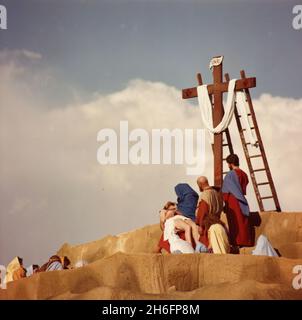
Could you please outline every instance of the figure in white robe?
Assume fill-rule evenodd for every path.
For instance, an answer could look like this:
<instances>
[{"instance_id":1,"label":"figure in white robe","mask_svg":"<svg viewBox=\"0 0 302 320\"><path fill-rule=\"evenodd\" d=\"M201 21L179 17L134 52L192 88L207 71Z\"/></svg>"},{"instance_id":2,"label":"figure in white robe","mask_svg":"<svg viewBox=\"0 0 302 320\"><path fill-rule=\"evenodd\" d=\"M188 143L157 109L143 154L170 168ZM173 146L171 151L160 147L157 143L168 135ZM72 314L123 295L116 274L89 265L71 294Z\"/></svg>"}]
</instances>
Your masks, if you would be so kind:
<instances>
[{"instance_id":1,"label":"figure in white robe","mask_svg":"<svg viewBox=\"0 0 302 320\"><path fill-rule=\"evenodd\" d=\"M254 250L252 252L253 255L260 255L265 256L278 257L278 255L266 236L262 235L260 235L257 240L256 246Z\"/></svg>"},{"instance_id":2,"label":"figure in white robe","mask_svg":"<svg viewBox=\"0 0 302 320\"><path fill-rule=\"evenodd\" d=\"M168 219L167 219L164 225L164 240L168 240L170 245L170 249L171 253L194 253L194 250L191 244L187 241L181 239L177 234L175 223L178 220L182 220L184 221L189 219L185 217L180 215L177 215Z\"/></svg>"}]
</instances>

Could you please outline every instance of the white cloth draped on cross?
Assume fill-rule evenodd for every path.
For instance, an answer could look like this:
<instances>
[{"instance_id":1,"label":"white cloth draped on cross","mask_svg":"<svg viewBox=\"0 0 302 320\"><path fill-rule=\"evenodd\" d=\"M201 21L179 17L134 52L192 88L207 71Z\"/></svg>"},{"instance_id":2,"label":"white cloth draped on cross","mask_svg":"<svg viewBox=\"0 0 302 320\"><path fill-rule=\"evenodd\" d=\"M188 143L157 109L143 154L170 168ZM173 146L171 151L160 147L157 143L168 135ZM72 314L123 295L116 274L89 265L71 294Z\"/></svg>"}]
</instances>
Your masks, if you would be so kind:
<instances>
[{"instance_id":1,"label":"white cloth draped on cross","mask_svg":"<svg viewBox=\"0 0 302 320\"><path fill-rule=\"evenodd\" d=\"M202 120L205 127L208 131L210 135L210 143L213 144L214 142L214 134L220 133L227 129L233 117L235 106L235 101L245 126L249 141L251 145L256 146L257 142L253 133L251 127L250 123L248 119L247 108L246 104L247 104L245 97L244 92L239 91L235 92L236 78L229 81L228 89L228 93L224 116L223 117L221 122L214 128L213 125L213 120L212 116L213 110L212 104L207 89L207 85L202 85L197 87L198 99Z\"/></svg>"}]
</instances>

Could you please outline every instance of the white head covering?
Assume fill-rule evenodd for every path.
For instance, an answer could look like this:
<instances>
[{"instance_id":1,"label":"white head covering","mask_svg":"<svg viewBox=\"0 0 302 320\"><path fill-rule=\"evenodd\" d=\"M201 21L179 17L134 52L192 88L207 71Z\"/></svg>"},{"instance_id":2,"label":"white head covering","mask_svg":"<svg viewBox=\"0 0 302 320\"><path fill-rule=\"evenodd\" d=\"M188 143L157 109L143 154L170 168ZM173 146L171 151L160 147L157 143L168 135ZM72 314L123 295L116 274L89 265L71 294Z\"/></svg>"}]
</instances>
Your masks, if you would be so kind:
<instances>
[{"instance_id":1,"label":"white head covering","mask_svg":"<svg viewBox=\"0 0 302 320\"><path fill-rule=\"evenodd\" d=\"M267 237L263 235L260 235L257 240L257 243L255 248L252 252L253 255L261 255L274 257L278 257L278 255L270 243Z\"/></svg>"}]
</instances>

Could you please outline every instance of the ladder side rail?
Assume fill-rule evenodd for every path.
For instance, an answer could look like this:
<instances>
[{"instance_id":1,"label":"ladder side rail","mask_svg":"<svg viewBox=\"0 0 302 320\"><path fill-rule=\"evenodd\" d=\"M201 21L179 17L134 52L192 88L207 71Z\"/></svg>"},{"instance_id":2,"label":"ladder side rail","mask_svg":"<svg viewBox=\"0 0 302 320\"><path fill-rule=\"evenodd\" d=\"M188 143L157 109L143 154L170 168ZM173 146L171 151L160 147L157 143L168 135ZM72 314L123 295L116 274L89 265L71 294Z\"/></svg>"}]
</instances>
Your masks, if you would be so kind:
<instances>
[{"instance_id":1,"label":"ladder side rail","mask_svg":"<svg viewBox=\"0 0 302 320\"><path fill-rule=\"evenodd\" d=\"M264 211L263 201L262 201L256 179L251 160L250 159L249 153L245 138L239 116L236 103L235 102L234 114L235 112L235 117L242 145L247 163L249 170L254 190L258 204L260 211ZM226 81L230 81L230 79L229 74L225 74L225 77Z\"/></svg>"},{"instance_id":2,"label":"ladder side rail","mask_svg":"<svg viewBox=\"0 0 302 320\"><path fill-rule=\"evenodd\" d=\"M252 116L253 125L257 138L257 142L258 142L263 161L266 171L267 176L271 190L275 205L276 209L276 211L281 211L281 209L278 198L269 166L261 136L259 128L257 122L256 117L251 98L250 94L248 89L244 89L244 91L246 95L247 101L250 110L251 118ZM240 73L242 79L246 78L246 76L244 70L241 70Z\"/></svg>"}]
</instances>

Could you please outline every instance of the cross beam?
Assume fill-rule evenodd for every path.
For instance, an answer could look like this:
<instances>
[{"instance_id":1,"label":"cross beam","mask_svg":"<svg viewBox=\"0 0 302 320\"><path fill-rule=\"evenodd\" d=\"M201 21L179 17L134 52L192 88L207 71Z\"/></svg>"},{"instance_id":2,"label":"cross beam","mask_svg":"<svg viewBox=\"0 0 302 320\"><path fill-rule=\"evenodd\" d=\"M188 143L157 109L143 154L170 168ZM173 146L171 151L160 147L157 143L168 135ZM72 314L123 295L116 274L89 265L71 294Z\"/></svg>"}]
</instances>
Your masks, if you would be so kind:
<instances>
[{"instance_id":1,"label":"cross beam","mask_svg":"<svg viewBox=\"0 0 302 320\"><path fill-rule=\"evenodd\" d=\"M236 83L235 90L238 91L248 88L256 87L256 78L254 77L250 77L252 78L238 79ZM228 91L228 82L220 82L222 83L209 84L207 88L210 95L214 93L215 91L226 92ZM193 87L191 88L183 89L182 92L182 98L185 99L193 98L197 97L197 87ZM218 67L213 67L216 68Z\"/></svg>"},{"instance_id":2,"label":"cross beam","mask_svg":"<svg viewBox=\"0 0 302 320\"><path fill-rule=\"evenodd\" d=\"M228 91L228 82L223 82L222 79L223 69L221 60L220 64L213 66L213 84L208 85L208 93L214 98L213 121L213 126L216 127L220 123L222 119L224 114L223 103L223 93ZM223 175L223 145L222 132L218 134L214 134L214 144L213 148L214 160L214 185L218 187L222 187ZM236 81L235 91L251 88L256 86L256 78L244 78ZM197 97L197 87L192 87L194 88L182 89L182 95L183 99L193 98Z\"/></svg>"}]
</instances>

